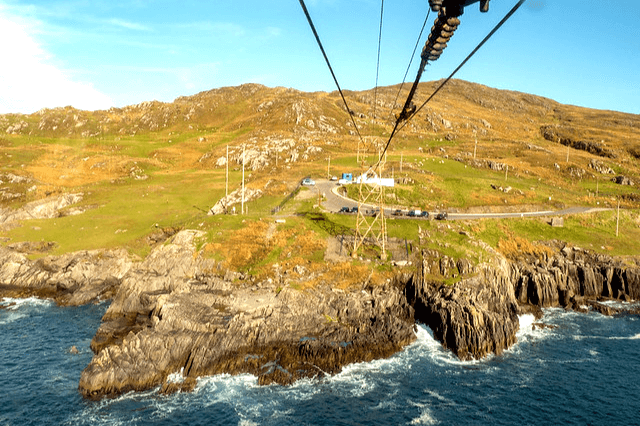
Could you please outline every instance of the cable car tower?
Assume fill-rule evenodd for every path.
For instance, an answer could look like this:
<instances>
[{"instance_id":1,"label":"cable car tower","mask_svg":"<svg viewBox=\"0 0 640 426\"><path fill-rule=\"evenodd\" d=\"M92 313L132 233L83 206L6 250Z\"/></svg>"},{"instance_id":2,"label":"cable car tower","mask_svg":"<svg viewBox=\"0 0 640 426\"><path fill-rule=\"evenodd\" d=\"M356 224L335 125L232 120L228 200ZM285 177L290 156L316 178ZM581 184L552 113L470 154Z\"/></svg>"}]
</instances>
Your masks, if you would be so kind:
<instances>
[{"instance_id":1,"label":"cable car tower","mask_svg":"<svg viewBox=\"0 0 640 426\"><path fill-rule=\"evenodd\" d=\"M381 157L381 152L382 146L374 143L368 145L377 149L378 161L376 165L362 168L362 172L358 179L358 207L356 223L356 232L352 254L352 257L357 257L358 250L367 242L371 242L380 248L380 258L385 261L387 257L386 251L387 245L387 230L385 212L385 187L381 182L386 163L385 159Z\"/></svg>"}]
</instances>

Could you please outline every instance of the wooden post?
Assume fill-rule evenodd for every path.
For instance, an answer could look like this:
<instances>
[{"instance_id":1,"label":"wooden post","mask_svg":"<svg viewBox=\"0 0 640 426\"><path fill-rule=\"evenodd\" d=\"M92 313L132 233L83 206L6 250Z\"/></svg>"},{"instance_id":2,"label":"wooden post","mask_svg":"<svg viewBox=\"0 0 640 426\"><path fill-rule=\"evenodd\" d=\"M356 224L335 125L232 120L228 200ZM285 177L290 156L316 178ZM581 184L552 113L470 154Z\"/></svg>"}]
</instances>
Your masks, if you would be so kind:
<instances>
[{"instance_id":1,"label":"wooden post","mask_svg":"<svg viewBox=\"0 0 640 426\"><path fill-rule=\"evenodd\" d=\"M596 189L596 197L598 196L599 192L599 177L596 177L597 184Z\"/></svg>"},{"instance_id":2,"label":"wooden post","mask_svg":"<svg viewBox=\"0 0 640 426\"><path fill-rule=\"evenodd\" d=\"M569 157L570 147L571 146L567 145L567 155L566 160L567 164L569 161Z\"/></svg>"},{"instance_id":3,"label":"wooden post","mask_svg":"<svg viewBox=\"0 0 640 426\"><path fill-rule=\"evenodd\" d=\"M508 177L508 169L509 169L508 165L506 165L505 170L505 182L507 181Z\"/></svg>"},{"instance_id":4,"label":"wooden post","mask_svg":"<svg viewBox=\"0 0 640 426\"><path fill-rule=\"evenodd\" d=\"M244 214L245 191L245 146L243 143L242 160L242 195L241 210L241 214L245 215Z\"/></svg>"},{"instance_id":5,"label":"wooden post","mask_svg":"<svg viewBox=\"0 0 640 426\"><path fill-rule=\"evenodd\" d=\"M226 170L225 189L225 199L228 195L228 191L229 171L229 147L227 144L226 151ZM225 203L226 205L226 200Z\"/></svg>"},{"instance_id":6,"label":"wooden post","mask_svg":"<svg viewBox=\"0 0 640 426\"><path fill-rule=\"evenodd\" d=\"M475 140L474 151L473 156L474 160L476 159L477 143L477 137Z\"/></svg>"},{"instance_id":7,"label":"wooden post","mask_svg":"<svg viewBox=\"0 0 640 426\"><path fill-rule=\"evenodd\" d=\"M620 211L620 199L618 198L617 214L616 229L616 237L620 236L619 235L619 229Z\"/></svg>"},{"instance_id":8,"label":"wooden post","mask_svg":"<svg viewBox=\"0 0 640 426\"><path fill-rule=\"evenodd\" d=\"M403 153L401 153L400 168L400 173L402 173L403 165Z\"/></svg>"},{"instance_id":9,"label":"wooden post","mask_svg":"<svg viewBox=\"0 0 640 426\"><path fill-rule=\"evenodd\" d=\"M329 155L328 159L327 176L328 180L329 179L331 178L330 171L330 164L331 158Z\"/></svg>"}]
</instances>

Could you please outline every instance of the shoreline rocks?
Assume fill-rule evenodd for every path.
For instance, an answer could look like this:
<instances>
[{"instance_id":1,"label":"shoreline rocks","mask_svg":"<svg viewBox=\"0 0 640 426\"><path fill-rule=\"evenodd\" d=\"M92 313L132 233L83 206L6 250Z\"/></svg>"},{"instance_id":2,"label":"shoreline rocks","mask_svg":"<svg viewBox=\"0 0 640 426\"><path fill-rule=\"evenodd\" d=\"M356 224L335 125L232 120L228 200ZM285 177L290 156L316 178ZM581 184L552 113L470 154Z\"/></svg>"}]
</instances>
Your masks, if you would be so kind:
<instances>
[{"instance_id":1,"label":"shoreline rocks","mask_svg":"<svg viewBox=\"0 0 640 426\"><path fill-rule=\"evenodd\" d=\"M217 270L214 262L194 255L193 241L198 236L193 231L182 231L175 236L169 244L154 251L134 273L125 278L91 345L96 354L81 376L79 388L84 397L95 398L135 390L144 390L160 385L163 393L191 389L197 377L225 373L229 374L250 373L256 375L260 384L278 383L289 384L303 377L315 377L339 372L345 364L387 357L398 351L415 339L412 311L403 296L401 283L351 292L335 291L326 286L303 292L287 287L280 290L266 284L259 287L250 282L231 283L207 271ZM179 373L181 380L170 379L175 373ZM172 258L174 263L162 263Z\"/></svg>"},{"instance_id":2,"label":"shoreline rocks","mask_svg":"<svg viewBox=\"0 0 640 426\"><path fill-rule=\"evenodd\" d=\"M192 390L199 376L248 373L255 375L259 384L290 384L301 378L336 374L347 364L389 357L414 341L416 320L432 328L435 338L464 361L501 353L516 342L520 314L532 313L539 318L544 307L563 307L581 312L591 309L606 315L640 314L640 309L630 311L602 300L640 300L640 269L636 264L560 244L532 255L523 254L511 260L485 246L492 258L479 265L465 259L453 259L431 250L420 252L415 273L397 270L394 279L381 286L364 285L344 291L325 284L303 291L269 281L259 282L225 271L220 264L204 256L195 248L203 233L188 230L175 233L164 244L157 244L144 261L130 258L125 251L89 251L30 260L23 254L0 246L0 296L54 298L60 305L77 305L112 297L112 301L90 345L95 355L82 373L78 390L88 399L159 387L161 393Z\"/></svg>"}]
</instances>

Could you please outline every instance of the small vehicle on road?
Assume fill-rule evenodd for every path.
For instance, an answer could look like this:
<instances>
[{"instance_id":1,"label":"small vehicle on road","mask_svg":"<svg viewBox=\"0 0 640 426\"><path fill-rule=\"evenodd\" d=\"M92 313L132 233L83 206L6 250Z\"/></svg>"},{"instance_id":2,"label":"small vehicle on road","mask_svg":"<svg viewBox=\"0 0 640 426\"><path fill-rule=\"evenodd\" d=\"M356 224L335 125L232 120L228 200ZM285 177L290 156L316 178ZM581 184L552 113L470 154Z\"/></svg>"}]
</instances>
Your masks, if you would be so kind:
<instances>
[{"instance_id":1,"label":"small vehicle on road","mask_svg":"<svg viewBox=\"0 0 640 426\"><path fill-rule=\"evenodd\" d=\"M350 213L358 213L358 208L359 207L355 206L350 209Z\"/></svg>"},{"instance_id":2,"label":"small vehicle on road","mask_svg":"<svg viewBox=\"0 0 640 426\"><path fill-rule=\"evenodd\" d=\"M392 211L392 215L397 216L403 216L404 214L402 210L400 209L396 209Z\"/></svg>"},{"instance_id":3,"label":"small vehicle on road","mask_svg":"<svg viewBox=\"0 0 640 426\"><path fill-rule=\"evenodd\" d=\"M340 208L339 213L350 213L350 208L345 206L344 206Z\"/></svg>"},{"instance_id":4,"label":"small vehicle on road","mask_svg":"<svg viewBox=\"0 0 640 426\"><path fill-rule=\"evenodd\" d=\"M422 211L418 216L420 217L429 218L429 214L428 211Z\"/></svg>"},{"instance_id":5,"label":"small vehicle on road","mask_svg":"<svg viewBox=\"0 0 640 426\"><path fill-rule=\"evenodd\" d=\"M306 178L304 178L301 183L304 186L313 186L315 185L315 181L308 177Z\"/></svg>"},{"instance_id":6,"label":"small vehicle on road","mask_svg":"<svg viewBox=\"0 0 640 426\"><path fill-rule=\"evenodd\" d=\"M422 211L418 209L414 210L410 210L408 213L408 216L411 217L420 217L422 213Z\"/></svg>"},{"instance_id":7,"label":"small vehicle on road","mask_svg":"<svg viewBox=\"0 0 640 426\"><path fill-rule=\"evenodd\" d=\"M435 219L440 220L445 220L449 217L448 216L447 212L441 212L436 214Z\"/></svg>"}]
</instances>

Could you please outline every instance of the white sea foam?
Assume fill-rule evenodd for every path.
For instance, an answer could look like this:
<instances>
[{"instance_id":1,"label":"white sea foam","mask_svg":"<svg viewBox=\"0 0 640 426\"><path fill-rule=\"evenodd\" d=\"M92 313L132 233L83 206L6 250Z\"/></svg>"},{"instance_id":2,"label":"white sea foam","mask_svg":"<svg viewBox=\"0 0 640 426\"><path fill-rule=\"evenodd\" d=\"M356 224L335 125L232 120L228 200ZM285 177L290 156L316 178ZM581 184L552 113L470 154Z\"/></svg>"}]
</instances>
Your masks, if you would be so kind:
<instances>
[{"instance_id":1,"label":"white sea foam","mask_svg":"<svg viewBox=\"0 0 640 426\"><path fill-rule=\"evenodd\" d=\"M608 337L608 339L613 340L640 340L640 334L637 334L633 336L616 336Z\"/></svg>"},{"instance_id":2,"label":"white sea foam","mask_svg":"<svg viewBox=\"0 0 640 426\"><path fill-rule=\"evenodd\" d=\"M451 351L444 348L440 342L435 339L433 332L430 328L422 324L418 324L418 329L416 333L417 339L412 349L421 351L422 355L426 355L432 362L439 366L449 365L460 366L465 366L482 365L494 358L494 355L489 355L486 357L479 360L461 360Z\"/></svg>"},{"instance_id":3,"label":"white sea foam","mask_svg":"<svg viewBox=\"0 0 640 426\"><path fill-rule=\"evenodd\" d=\"M413 406L418 408L420 412L420 416L419 416L408 423L408 424L413 425L433 425L438 424L437 420L433 418L432 412L426 404L414 402L412 401L408 401L409 404Z\"/></svg>"},{"instance_id":4,"label":"white sea foam","mask_svg":"<svg viewBox=\"0 0 640 426\"><path fill-rule=\"evenodd\" d=\"M23 307L28 306L34 306L38 307L43 306L50 306L54 303L52 301L48 300L39 299L34 297L19 299L9 298L4 298L0 300L0 305L5 306L7 310L17 310Z\"/></svg>"},{"instance_id":5,"label":"white sea foam","mask_svg":"<svg viewBox=\"0 0 640 426\"><path fill-rule=\"evenodd\" d=\"M603 301L598 303L604 304L603 305L619 309L627 309L640 307L640 303L636 302L630 302L611 300L606 300L608 301Z\"/></svg>"},{"instance_id":6,"label":"white sea foam","mask_svg":"<svg viewBox=\"0 0 640 426\"><path fill-rule=\"evenodd\" d=\"M28 307L46 307L52 305L52 301L33 298L20 299L6 298L0 299L0 306L4 307L4 313L0 314L0 325L3 325L11 323L28 316Z\"/></svg>"},{"instance_id":7,"label":"white sea foam","mask_svg":"<svg viewBox=\"0 0 640 426\"><path fill-rule=\"evenodd\" d=\"M183 374L185 368L181 368L179 372L177 372L170 374L167 378L167 382L172 383L183 383L185 378Z\"/></svg>"}]
</instances>

